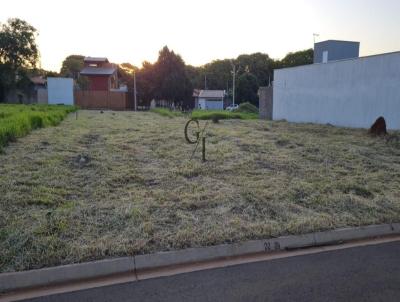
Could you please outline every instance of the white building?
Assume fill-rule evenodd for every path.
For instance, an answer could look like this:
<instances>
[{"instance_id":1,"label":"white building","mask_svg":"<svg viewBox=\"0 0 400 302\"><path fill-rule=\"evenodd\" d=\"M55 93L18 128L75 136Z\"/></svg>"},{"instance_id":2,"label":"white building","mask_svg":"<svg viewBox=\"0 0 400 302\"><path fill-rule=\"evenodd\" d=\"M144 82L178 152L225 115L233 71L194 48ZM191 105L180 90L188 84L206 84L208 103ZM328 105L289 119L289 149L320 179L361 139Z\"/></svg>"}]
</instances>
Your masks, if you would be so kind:
<instances>
[{"instance_id":1,"label":"white building","mask_svg":"<svg viewBox=\"0 0 400 302\"><path fill-rule=\"evenodd\" d=\"M55 104L74 105L74 90L73 86L74 84L72 78L59 78L47 77L48 99L48 104Z\"/></svg>"},{"instance_id":2,"label":"white building","mask_svg":"<svg viewBox=\"0 0 400 302\"><path fill-rule=\"evenodd\" d=\"M202 90L198 91L195 91L194 95L195 99L195 108L197 109L208 110L223 110L224 108L224 103L225 91L223 90Z\"/></svg>"},{"instance_id":3,"label":"white building","mask_svg":"<svg viewBox=\"0 0 400 302\"><path fill-rule=\"evenodd\" d=\"M330 124L338 126L364 128L369 128L380 115L385 118L388 129L400 129L400 52L383 54L335 61L319 64L315 64L281 69L274 72L272 116L274 120L284 119L290 122L308 122L322 124Z\"/></svg>"}]
</instances>

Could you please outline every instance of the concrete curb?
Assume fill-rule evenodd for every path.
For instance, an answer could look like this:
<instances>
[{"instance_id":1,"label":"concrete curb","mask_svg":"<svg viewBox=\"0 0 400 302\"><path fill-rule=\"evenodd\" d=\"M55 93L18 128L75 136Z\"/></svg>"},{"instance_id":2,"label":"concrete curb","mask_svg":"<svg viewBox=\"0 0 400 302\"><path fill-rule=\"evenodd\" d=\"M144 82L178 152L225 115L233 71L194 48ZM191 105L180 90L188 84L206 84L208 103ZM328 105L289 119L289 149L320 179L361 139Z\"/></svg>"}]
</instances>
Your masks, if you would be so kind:
<instances>
[{"instance_id":1,"label":"concrete curb","mask_svg":"<svg viewBox=\"0 0 400 302\"><path fill-rule=\"evenodd\" d=\"M272 239L247 241L242 243L226 244L214 246L189 249L128 257L118 258L42 269L0 274L0 293L36 287L47 286L75 281L105 277L116 274L131 273L166 267L221 259L247 255L274 252L339 243L348 241L394 235L400 235L400 223L391 224L373 225L361 227L336 229L329 231L292 236L286 236Z\"/></svg>"}]
</instances>

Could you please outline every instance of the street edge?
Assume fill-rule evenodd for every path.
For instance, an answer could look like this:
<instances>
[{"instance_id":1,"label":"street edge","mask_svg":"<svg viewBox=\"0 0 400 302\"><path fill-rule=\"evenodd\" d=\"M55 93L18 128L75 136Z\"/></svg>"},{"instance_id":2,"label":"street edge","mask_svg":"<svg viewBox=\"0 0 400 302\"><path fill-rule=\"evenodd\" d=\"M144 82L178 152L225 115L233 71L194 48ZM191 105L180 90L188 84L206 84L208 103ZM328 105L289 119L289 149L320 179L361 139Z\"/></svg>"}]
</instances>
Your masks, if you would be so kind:
<instances>
[{"instance_id":1,"label":"street edge","mask_svg":"<svg viewBox=\"0 0 400 302\"><path fill-rule=\"evenodd\" d=\"M0 293L4 293L31 288L40 287L105 277L113 275L133 273L167 267L222 259L261 253L275 253L289 250L328 245L341 243L350 241L394 235L400 235L400 223L373 225L349 228L343 228L320 232L298 235L285 236L263 240L254 240L237 243L172 251L102 260L33 270L0 274Z\"/></svg>"}]
</instances>

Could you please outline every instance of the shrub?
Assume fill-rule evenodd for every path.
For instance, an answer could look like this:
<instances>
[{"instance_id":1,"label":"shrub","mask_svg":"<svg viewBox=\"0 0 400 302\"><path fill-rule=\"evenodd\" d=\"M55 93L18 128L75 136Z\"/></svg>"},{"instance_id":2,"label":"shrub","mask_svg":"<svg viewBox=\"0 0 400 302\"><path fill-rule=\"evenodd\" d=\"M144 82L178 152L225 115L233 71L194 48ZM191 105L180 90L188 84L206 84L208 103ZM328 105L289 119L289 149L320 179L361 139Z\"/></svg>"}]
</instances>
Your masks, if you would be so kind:
<instances>
[{"instance_id":1,"label":"shrub","mask_svg":"<svg viewBox=\"0 0 400 302\"><path fill-rule=\"evenodd\" d=\"M238 109L235 110L235 112L248 113L253 113L257 114L259 113L259 109L255 106L252 104L248 102L244 102L246 103L241 103L238 108Z\"/></svg>"}]
</instances>

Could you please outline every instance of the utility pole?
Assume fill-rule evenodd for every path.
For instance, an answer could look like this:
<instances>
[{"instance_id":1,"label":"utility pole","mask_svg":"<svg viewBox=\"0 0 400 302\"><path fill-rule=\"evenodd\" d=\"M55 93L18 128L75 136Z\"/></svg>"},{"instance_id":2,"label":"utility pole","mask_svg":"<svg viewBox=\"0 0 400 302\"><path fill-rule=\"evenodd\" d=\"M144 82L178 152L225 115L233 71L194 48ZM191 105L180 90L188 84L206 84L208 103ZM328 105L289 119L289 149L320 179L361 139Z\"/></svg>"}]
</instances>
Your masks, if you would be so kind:
<instances>
[{"instance_id":1,"label":"utility pole","mask_svg":"<svg viewBox=\"0 0 400 302\"><path fill-rule=\"evenodd\" d=\"M136 73L135 69L133 74L134 78L134 111L137 111L137 97L136 82Z\"/></svg>"},{"instance_id":2,"label":"utility pole","mask_svg":"<svg viewBox=\"0 0 400 302\"><path fill-rule=\"evenodd\" d=\"M236 67L237 66L233 65L233 88L232 103L234 107L235 104L235 79L236 71Z\"/></svg>"},{"instance_id":3,"label":"utility pole","mask_svg":"<svg viewBox=\"0 0 400 302\"><path fill-rule=\"evenodd\" d=\"M207 90L207 76L205 73L204 78L204 89Z\"/></svg>"}]
</instances>

